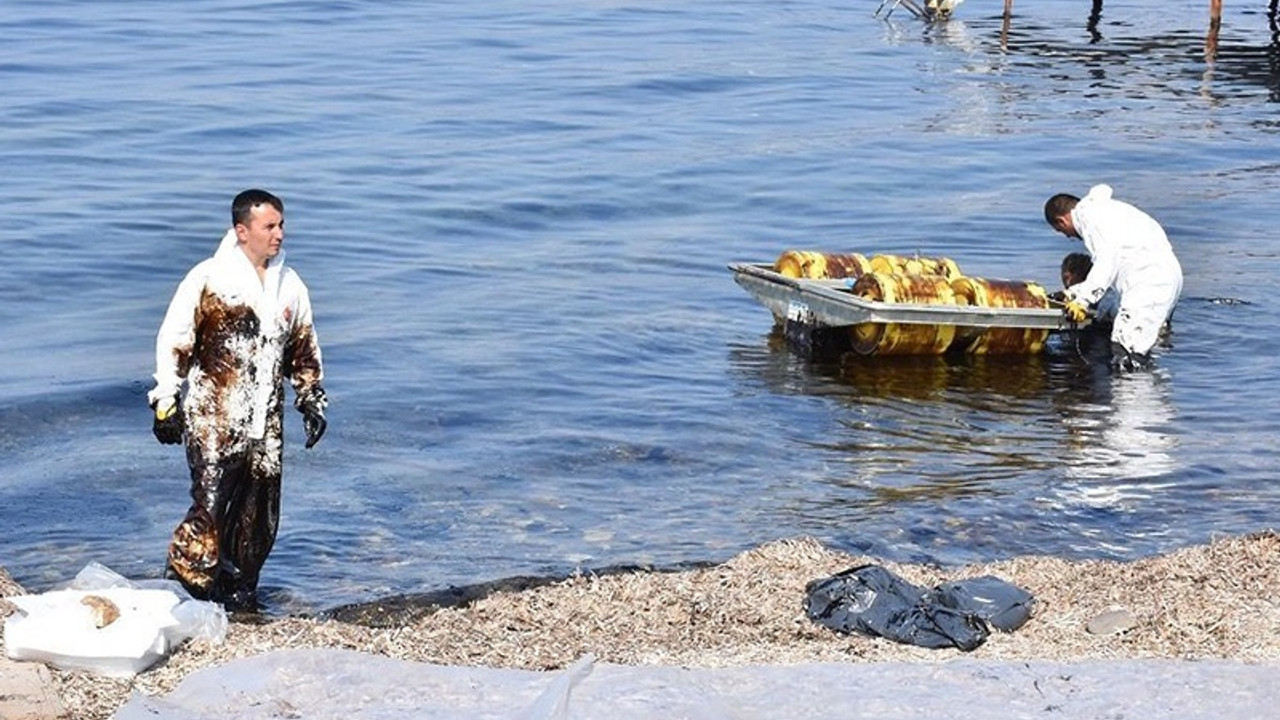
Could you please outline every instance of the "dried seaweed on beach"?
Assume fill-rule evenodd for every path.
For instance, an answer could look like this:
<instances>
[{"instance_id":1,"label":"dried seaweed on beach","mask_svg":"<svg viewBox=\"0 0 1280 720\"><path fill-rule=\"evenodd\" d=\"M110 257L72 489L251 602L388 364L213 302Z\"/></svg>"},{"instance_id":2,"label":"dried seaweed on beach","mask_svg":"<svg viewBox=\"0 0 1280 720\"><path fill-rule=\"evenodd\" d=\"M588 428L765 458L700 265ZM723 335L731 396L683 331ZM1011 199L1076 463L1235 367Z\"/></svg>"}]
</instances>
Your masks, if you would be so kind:
<instances>
[{"instance_id":1,"label":"dried seaweed on beach","mask_svg":"<svg viewBox=\"0 0 1280 720\"><path fill-rule=\"evenodd\" d=\"M561 669L589 652L607 663L680 665L705 667L816 662L940 661L959 656L959 651L925 649L867 637L840 635L807 620L802 607L807 582L874 559L833 551L810 539L776 541L737 556L726 563L677 572L644 571L602 574L585 572L551 583L529 583L516 590L495 589L454 607L410 608L401 604L403 622L386 621L375 627L328 619L293 618L232 623L224 644L190 641L158 666L132 680L112 680L79 673L55 672L59 693L74 718L106 718L134 692L165 694L192 671L280 648L315 647L344 648L422 662L536 669ZM880 563L911 582L926 586L990 573L1032 591L1037 600L1032 620L1014 633L996 633L968 656L980 659L1086 660L1148 657L1252 661L1280 659L1280 535L1267 531L1130 562L1080 561L1034 556L949 569L893 563ZM1084 628L1091 618L1120 607L1136 617L1136 625L1124 632L1096 636Z\"/></svg>"}]
</instances>

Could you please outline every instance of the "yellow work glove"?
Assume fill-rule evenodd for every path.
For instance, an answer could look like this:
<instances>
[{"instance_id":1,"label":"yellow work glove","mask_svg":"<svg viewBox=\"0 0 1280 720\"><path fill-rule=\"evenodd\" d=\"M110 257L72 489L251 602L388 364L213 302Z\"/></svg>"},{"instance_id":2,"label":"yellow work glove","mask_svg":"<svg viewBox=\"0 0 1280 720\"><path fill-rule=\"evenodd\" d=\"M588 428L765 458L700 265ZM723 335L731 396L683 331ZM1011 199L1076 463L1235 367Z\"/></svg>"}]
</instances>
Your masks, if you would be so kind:
<instances>
[{"instance_id":1,"label":"yellow work glove","mask_svg":"<svg viewBox=\"0 0 1280 720\"><path fill-rule=\"evenodd\" d=\"M153 424L153 432L158 441L163 444L178 444L182 442L184 423L182 412L177 398L165 398L156 403Z\"/></svg>"},{"instance_id":2,"label":"yellow work glove","mask_svg":"<svg viewBox=\"0 0 1280 720\"><path fill-rule=\"evenodd\" d=\"M1072 299L1067 302L1064 309L1065 316L1072 322L1077 324L1083 322L1086 318L1088 314L1086 306L1078 300Z\"/></svg>"}]
</instances>

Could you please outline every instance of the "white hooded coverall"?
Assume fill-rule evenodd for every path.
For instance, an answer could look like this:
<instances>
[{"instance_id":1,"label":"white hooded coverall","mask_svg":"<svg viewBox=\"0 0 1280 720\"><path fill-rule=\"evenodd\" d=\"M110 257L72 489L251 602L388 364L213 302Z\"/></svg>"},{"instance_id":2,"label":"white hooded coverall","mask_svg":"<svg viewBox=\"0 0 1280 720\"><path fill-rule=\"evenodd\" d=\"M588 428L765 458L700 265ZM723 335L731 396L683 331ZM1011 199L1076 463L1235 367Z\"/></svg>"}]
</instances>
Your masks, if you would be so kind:
<instances>
[{"instance_id":1,"label":"white hooded coverall","mask_svg":"<svg viewBox=\"0 0 1280 720\"><path fill-rule=\"evenodd\" d=\"M1157 342L1160 330L1172 313L1181 293L1183 279L1182 270L1164 230L1155 219L1130 204L1113 199L1111 186L1100 184L1092 187L1071 213L1073 223L1092 259L1092 269L1083 281L1065 290L1067 296L1090 305L1096 305L1112 286L1119 295L1119 303L1110 340L1132 354L1145 356Z\"/></svg>"},{"instance_id":2,"label":"white hooded coverall","mask_svg":"<svg viewBox=\"0 0 1280 720\"><path fill-rule=\"evenodd\" d=\"M240 592L255 593L259 573L273 545L278 525L281 478L283 379L291 380L299 401L320 390L323 372L307 289L297 274L284 265L284 251L270 260L263 281L230 230L213 256L196 265L179 284L157 336L155 387L149 394L150 404L179 395L185 378L187 389L182 405L186 426L186 451L191 474L192 507L174 532L167 567L195 596L222 599Z\"/></svg>"}]
</instances>

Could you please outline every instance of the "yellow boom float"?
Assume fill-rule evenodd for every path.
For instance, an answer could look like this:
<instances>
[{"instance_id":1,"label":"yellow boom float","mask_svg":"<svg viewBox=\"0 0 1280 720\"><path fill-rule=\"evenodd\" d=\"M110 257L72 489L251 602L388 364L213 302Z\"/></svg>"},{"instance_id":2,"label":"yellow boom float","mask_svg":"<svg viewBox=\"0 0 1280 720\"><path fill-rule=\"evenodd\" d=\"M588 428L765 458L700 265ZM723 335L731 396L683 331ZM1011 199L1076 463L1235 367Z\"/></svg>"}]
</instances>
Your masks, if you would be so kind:
<instances>
[{"instance_id":1,"label":"yellow boom float","mask_svg":"<svg viewBox=\"0 0 1280 720\"><path fill-rule=\"evenodd\" d=\"M1051 331L1064 328L1060 311L1052 308L1045 288L1034 282L968 277L951 258L821 251L787 249L771 265L731 264L736 279L772 311L778 325L798 324L847 333L847 346L860 355L940 355L946 353L997 355L1035 354L1041 352Z\"/></svg>"}]
</instances>

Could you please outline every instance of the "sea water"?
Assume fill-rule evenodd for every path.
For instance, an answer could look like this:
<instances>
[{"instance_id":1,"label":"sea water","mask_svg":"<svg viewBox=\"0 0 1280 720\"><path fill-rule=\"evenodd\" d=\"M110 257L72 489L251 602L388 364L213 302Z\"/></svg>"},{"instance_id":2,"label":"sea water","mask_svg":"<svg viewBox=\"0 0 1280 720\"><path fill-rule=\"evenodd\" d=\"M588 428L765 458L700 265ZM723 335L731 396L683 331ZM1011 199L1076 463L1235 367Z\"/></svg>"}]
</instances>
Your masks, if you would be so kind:
<instances>
[{"instance_id":1,"label":"sea water","mask_svg":"<svg viewBox=\"0 0 1280 720\"><path fill-rule=\"evenodd\" d=\"M519 2L6 2L0 8L0 515L0 563L32 591L57 586L93 560L134 578L160 575L170 533L190 503L182 451L154 442L147 403L157 327L178 280L217 245L236 191L263 186L286 200L288 260L310 287L332 403L328 435L305 452L299 415L289 410L281 532L262 578L270 610L294 612L511 576L625 565L717 561L769 540L800 536L888 559L959 563L1034 553L1080 558L1131 558L1274 526L1280 505L1275 469L1280 397L1275 289L1280 211L1280 44L1264 4L1227 3L1219 35L1210 38L1207 7L1138 0L1017 2L1007 24L1000 3L969 0L949 22L923 23L902 7L876 18L877 2L523 0ZM728 262L770 262L786 248L947 255L970 275L1033 280L1056 289L1060 257L1081 248L1044 224L1043 200L1102 182L1160 219L1187 271L1171 341L1152 372L1116 376L1069 353L1014 361L833 363L810 360L774 335L771 315L733 282Z\"/></svg>"}]
</instances>

